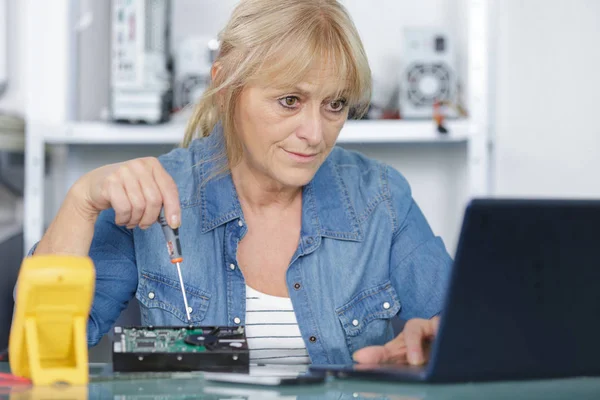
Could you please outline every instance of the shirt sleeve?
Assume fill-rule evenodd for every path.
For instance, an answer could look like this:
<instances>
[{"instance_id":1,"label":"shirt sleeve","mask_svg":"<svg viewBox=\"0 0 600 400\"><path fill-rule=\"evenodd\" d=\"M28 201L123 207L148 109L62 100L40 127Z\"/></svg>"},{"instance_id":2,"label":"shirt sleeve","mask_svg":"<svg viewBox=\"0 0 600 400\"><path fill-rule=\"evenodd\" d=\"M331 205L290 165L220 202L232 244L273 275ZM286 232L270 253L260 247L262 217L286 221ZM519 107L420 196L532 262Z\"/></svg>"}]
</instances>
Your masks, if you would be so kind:
<instances>
[{"instance_id":1,"label":"shirt sleeve","mask_svg":"<svg viewBox=\"0 0 600 400\"><path fill-rule=\"evenodd\" d=\"M442 309L448 279L452 261L441 238L435 235L419 207L412 197L410 186L404 177L392 168L388 168L388 180L390 199L390 206L394 230L390 254L390 260L391 280L397 291L402 306L399 316L406 320L413 318L430 318L440 313Z\"/></svg>"},{"instance_id":2,"label":"shirt sleeve","mask_svg":"<svg viewBox=\"0 0 600 400\"><path fill-rule=\"evenodd\" d=\"M132 232L126 228L117 226L114 222L115 216L114 210L110 209L101 212L96 222L94 234L89 253L90 257L94 263L96 275L94 296L87 327L87 338L89 346L94 346L100 341L104 334L110 330L137 290L138 279L134 245ZM28 256L33 255L37 246L37 242L28 252ZM16 298L17 285L13 294Z\"/></svg>"},{"instance_id":3,"label":"shirt sleeve","mask_svg":"<svg viewBox=\"0 0 600 400\"><path fill-rule=\"evenodd\" d=\"M121 313L127 306L136 293L138 282L138 278L134 244L132 231L116 225L114 221L115 217L114 210L108 209L101 213L96 223L94 237L90 249L89 255L94 263L96 271L95 292L88 325L88 344L92 346L98 343L104 334L110 330Z\"/></svg>"}]
</instances>

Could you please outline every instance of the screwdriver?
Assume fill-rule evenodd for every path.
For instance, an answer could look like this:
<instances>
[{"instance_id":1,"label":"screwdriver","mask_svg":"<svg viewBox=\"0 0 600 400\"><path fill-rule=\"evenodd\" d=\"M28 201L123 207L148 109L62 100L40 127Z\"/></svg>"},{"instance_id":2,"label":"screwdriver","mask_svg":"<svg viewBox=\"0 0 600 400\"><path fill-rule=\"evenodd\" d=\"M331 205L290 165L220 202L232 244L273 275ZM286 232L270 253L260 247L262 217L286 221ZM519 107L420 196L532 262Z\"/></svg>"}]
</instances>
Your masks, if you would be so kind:
<instances>
[{"instance_id":1,"label":"screwdriver","mask_svg":"<svg viewBox=\"0 0 600 400\"><path fill-rule=\"evenodd\" d=\"M183 260L179 238L178 228L172 229L167 222L164 212L164 208L162 208L158 220L159 224L160 224L166 240L169 256L172 264L176 264L182 294L184 303L187 320L191 321L187 297L183 281L180 264Z\"/></svg>"}]
</instances>

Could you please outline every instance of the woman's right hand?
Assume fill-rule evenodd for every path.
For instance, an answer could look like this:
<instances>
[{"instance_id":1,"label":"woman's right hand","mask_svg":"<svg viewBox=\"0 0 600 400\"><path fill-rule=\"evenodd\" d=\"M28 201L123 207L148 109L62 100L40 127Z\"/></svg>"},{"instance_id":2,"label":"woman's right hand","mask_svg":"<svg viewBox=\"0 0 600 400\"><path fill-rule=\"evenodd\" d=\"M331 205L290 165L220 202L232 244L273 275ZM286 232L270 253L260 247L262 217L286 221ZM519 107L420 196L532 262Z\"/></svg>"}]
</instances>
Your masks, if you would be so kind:
<instances>
[{"instance_id":1,"label":"woman's right hand","mask_svg":"<svg viewBox=\"0 0 600 400\"><path fill-rule=\"evenodd\" d=\"M100 167L82 176L73 186L69 194L86 217L94 219L101 211L112 207L115 212L115 224L129 228L139 227L144 230L155 223L163 206L169 225L173 228L180 227L181 215L177 186L172 178L161 165L157 158L151 157L146 157Z\"/></svg>"}]
</instances>

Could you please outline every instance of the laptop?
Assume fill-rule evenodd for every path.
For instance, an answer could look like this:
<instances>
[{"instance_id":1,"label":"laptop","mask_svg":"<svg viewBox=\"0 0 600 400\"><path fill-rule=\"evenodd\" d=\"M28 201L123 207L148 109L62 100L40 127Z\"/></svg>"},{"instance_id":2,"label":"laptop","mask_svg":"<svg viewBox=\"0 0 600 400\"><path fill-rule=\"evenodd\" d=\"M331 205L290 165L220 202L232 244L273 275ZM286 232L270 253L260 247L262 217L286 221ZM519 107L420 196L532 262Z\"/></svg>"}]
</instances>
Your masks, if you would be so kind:
<instances>
[{"instance_id":1,"label":"laptop","mask_svg":"<svg viewBox=\"0 0 600 400\"><path fill-rule=\"evenodd\" d=\"M518 380L600 375L600 200L569 200L475 199L466 208L437 337L432 345L429 361L426 365L417 367L404 365L312 365L310 371L330 374L339 378L351 377L397 381L415 381L447 383L504 380Z\"/></svg>"}]
</instances>

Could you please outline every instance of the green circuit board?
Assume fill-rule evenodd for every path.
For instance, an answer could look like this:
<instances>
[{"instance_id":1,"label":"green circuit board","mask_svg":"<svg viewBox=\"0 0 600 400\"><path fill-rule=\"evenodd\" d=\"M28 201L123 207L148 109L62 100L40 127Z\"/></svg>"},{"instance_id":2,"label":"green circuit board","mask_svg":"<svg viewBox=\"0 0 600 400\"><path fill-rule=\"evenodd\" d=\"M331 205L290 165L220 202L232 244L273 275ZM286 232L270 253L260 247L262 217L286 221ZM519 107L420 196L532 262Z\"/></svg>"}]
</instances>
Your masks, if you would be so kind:
<instances>
[{"instance_id":1,"label":"green circuit board","mask_svg":"<svg viewBox=\"0 0 600 400\"><path fill-rule=\"evenodd\" d=\"M191 335L204 335L210 333L202 329L157 329L123 328L123 334L121 337L121 343L123 346L123 352L134 353L156 352L165 353L203 352L207 350L205 346L190 344L185 342L185 338Z\"/></svg>"},{"instance_id":2,"label":"green circuit board","mask_svg":"<svg viewBox=\"0 0 600 400\"><path fill-rule=\"evenodd\" d=\"M127 327L115 326L113 332L113 371L117 373L136 373L186 371L215 371L246 372L249 367L249 351L243 326L190 326L185 327L163 326L143 326Z\"/></svg>"}]
</instances>

